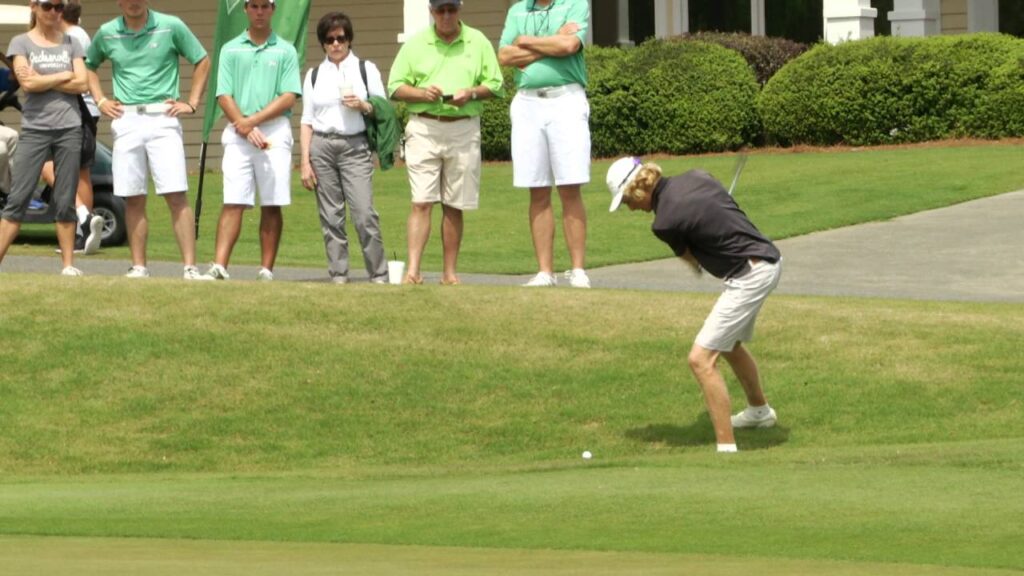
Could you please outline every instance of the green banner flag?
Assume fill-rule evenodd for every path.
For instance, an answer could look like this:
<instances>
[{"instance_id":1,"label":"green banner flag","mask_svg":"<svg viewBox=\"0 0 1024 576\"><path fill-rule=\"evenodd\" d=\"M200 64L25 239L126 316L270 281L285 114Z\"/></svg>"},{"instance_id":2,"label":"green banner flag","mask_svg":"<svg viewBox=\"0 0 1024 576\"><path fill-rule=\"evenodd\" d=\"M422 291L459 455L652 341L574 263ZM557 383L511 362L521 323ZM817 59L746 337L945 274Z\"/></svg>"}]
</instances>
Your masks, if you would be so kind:
<instances>
[{"instance_id":1,"label":"green banner flag","mask_svg":"<svg viewBox=\"0 0 1024 576\"><path fill-rule=\"evenodd\" d=\"M216 92L220 52L223 45L243 32L248 28L248 19L245 13L245 0L217 0L219 4L214 45L212 52L212 66L208 84L203 132L203 142L208 142L210 132L222 113L216 101ZM277 0L272 22L272 28L277 35L294 46L297 52L300 69L304 67L307 42L308 23L311 0Z\"/></svg>"}]
</instances>

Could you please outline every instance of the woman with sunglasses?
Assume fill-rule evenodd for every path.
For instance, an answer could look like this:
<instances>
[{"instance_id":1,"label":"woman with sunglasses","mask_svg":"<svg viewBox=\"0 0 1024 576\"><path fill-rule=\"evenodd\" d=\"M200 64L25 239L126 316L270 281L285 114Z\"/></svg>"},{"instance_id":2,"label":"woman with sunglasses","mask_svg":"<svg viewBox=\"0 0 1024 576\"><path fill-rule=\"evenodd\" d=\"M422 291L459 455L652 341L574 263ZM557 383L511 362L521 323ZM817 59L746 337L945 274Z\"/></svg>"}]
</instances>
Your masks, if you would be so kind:
<instances>
[{"instance_id":1,"label":"woman with sunglasses","mask_svg":"<svg viewBox=\"0 0 1024 576\"><path fill-rule=\"evenodd\" d=\"M331 12L320 18L316 33L326 56L318 67L307 72L303 88L303 111L300 130L302 183L305 187L316 192L330 279L337 284L348 283L349 264L345 209L347 204L361 244L365 266L371 282L383 284L387 278L387 266L378 215L373 206L372 178L374 167L367 137L365 116L374 114L369 96L387 97L379 70L373 63L365 62L365 84L360 69L360 60L351 50L354 33L350 19L342 12Z\"/></svg>"},{"instance_id":2,"label":"woman with sunglasses","mask_svg":"<svg viewBox=\"0 0 1024 576\"><path fill-rule=\"evenodd\" d=\"M31 2L30 30L11 39L7 54L13 59L14 71L26 96L23 106L21 135L14 160L17 169L14 175L11 194L0 221L0 262L17 235L36 186L43 163L49 159L54 159L55 175L52 203L56 206L56 227L62 262L62 276L79 276L83 274L72 264L77 221L75 199L82 144L82 120L77 97L87 90L87 80L83 48L79 42L63 32L61 16L65 4L48 0Z\"/></svg>"}]
</instances>

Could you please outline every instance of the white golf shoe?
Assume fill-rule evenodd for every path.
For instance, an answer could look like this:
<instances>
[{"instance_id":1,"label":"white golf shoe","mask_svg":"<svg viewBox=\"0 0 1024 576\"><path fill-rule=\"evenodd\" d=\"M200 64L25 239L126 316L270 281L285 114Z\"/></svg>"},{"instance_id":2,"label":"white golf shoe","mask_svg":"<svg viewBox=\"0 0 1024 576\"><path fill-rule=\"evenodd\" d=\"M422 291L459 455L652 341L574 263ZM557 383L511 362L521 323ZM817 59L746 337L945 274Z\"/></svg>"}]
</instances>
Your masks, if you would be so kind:
<instances>
[{"instance_id":1,"label":"white golf shoe","mask_svg":"<svg viewBox=\"0 0 1024 576\"><path fill-rule=\"evenodd\" d=\"M731 417L731 423L733 428L769 428L775 426L777 419L776 412L768 405L757 407L749 407Z\"/></svg>"}]
</instances>

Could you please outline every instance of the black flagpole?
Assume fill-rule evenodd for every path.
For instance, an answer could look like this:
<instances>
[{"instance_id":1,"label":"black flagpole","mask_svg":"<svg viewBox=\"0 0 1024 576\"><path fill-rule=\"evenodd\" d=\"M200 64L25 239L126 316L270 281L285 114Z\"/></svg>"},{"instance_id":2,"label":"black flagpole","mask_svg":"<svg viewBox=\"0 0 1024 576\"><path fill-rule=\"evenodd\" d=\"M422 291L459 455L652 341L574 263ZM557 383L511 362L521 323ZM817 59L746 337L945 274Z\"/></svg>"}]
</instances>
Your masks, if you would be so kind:
<instances>
[{"instance_id":1,"label":"black flagpole","mask_svg":"<svg viewBox=\"0 0 1024 576\"><path fill-rule=\"evenodd\" d=\"M202 199L204 184L206 158L207 156L207 143L205 140L201 145L200 171L199 178L195 210L195 233L196 239L198 239L200 227L199 225L202 208Z\"/></svg>"}]
</instances>

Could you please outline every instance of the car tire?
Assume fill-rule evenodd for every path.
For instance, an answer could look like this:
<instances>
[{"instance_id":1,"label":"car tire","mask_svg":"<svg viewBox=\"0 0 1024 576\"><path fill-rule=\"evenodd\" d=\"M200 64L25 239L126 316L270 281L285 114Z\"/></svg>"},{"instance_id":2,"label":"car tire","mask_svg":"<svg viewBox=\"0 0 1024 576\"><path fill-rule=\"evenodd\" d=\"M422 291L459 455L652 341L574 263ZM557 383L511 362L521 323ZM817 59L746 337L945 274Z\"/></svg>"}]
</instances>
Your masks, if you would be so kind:
<instances>
[{"instance_id":1,"label":"car tire","mask_svg":"<svg viewBox=\"0 0 1024 576\"><path fill-rule=\"evenodd\" d=\"M93 212L103 217L104 222L101 246L115 246L123 244L126 239L125 205L122 199L113 195L110 191L101 191L97 190L95 194Z\"/></svg>"}]
</instances>

